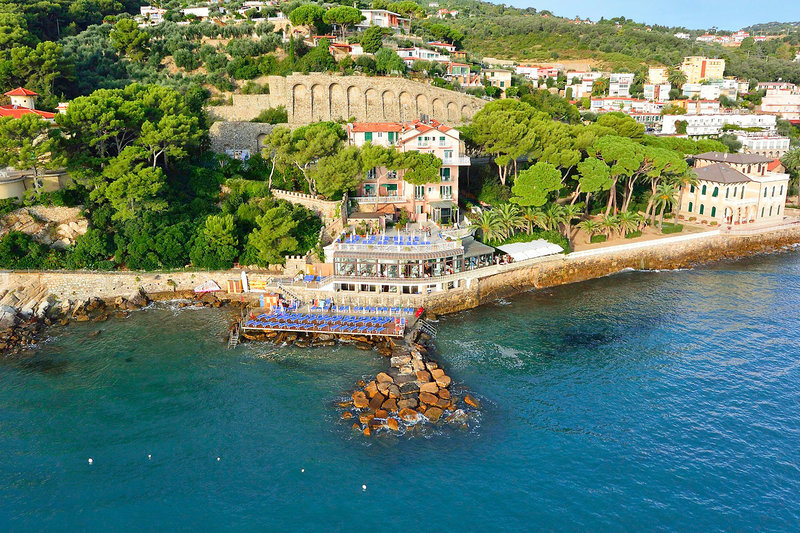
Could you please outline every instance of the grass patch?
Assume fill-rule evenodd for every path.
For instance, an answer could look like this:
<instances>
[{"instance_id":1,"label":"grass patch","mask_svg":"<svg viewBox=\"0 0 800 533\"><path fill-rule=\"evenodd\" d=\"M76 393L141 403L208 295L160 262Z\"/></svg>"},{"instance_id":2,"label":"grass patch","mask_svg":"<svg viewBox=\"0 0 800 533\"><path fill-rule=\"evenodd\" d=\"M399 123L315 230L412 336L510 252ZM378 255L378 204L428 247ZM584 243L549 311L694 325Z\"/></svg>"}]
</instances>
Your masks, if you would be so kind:
<instances>
[{"instance_id":1,"label":"grass patch","mask_svg":"<svg viewBox=\"0 0 800 533\"><path fill-rule=\"evenodd\" d=\"M681 224L668 223L664 223L661 230L661 234L669 234L678 233L683 231L683 225Z\"/></svg>"},{"instance_id":2,"label":"grass patch","mask_svg":"<svg viewBox=\"0 0 800 533\"><path fill-rule=\"evenodd\" d=\"M591 237L590 242L593 243L599 243L606 242L607 240L607 236L602 234L598 234Z\"/></svg>"},{"instance_id":3,"label":"grass patch","mask_svg":"<svg viewBox=\"0 0 800 533\"><path fill-rule=\"evenodd\" d=\"M637 230L632 232L626 233L625 237L626 239L630 239L637 238L642 236L642 232L641 230Z\"/></svg>"}]
</instances>

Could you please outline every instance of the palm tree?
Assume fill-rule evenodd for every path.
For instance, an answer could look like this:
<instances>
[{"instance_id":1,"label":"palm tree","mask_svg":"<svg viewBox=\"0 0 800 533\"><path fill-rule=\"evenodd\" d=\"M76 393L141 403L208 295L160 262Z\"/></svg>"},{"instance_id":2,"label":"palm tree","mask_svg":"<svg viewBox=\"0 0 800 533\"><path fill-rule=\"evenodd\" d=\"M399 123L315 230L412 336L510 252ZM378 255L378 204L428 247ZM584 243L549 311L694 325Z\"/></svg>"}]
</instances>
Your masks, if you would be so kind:
<instances>
[{"instance_id":1,"label":"palm tree","mask_svg":"<svg viewBox=\"0 0 800 533\"><path fill-rule=\"evenodd\" d=\"M675 186L669 183L662 183L657 187L655 195L655 205L660 208L659 219L659 229L663 228L664 213L668 205L674 204L676 192Z\"/></svg>"},{"instance_id":2,"label":"palm tree","mask_svg":"<svg viewBox=\"0 0 800 533\"><path fill-rule=\"evenodd\" d=\"M504 239L510 238L514 234L516 230L524 227L524 221L519 208L516 204L508 203L501 205L494 211L501 229L502 235Z\"/></svg>"},{"instance_id":3,"label":"palm tree","mask_svg":"<svg viewBox=\"0 0 800 533\"><path fill-rule=\"evenodd\" d=\"M572 231L572 222L580 217L582 209L582 205L577 204L573 205L565 205L561 207L564 219L564 223L565 235L569 241L570 235Z\"/></svg>"},{"instance_id":4,"label":"palm tree","mask_svg":"<svg viewBox=\"0 0 800 533\"><path fill-rule=\"evenodd\" d=\"M538 227L544 229L544 224L545 224L543 212L539 208L528 206L523 209L521 216L523 223L527 233L532 234L534 227Z\"/></svg>"},{"instance_id":5,"label":"palm tree","mask_svg":"<svg viewBox=\"0 0 800 533\"><path fill-rule=\"evenodd\" d=\"M501 230L502 228L494 211L484 210L481 214L470 226L470 228L480 231L483 241L488 241L495 240L501 237Z\"/></svg>"},{"instance_id":6,"label":"palm tree","mask_svg":"<svg viewBox=\"0 0 800 533\"><path fill-rule=\"evenodd\" d=\"M687 79L687 75L679 69L670 69L668 76L668 81L673 87L680 88L686 83Z\"/></svg>"},{"instance_id":7,"label":"palm tree","mask_svg":"<svg viewBox=\"0 0 800 533\"><path fill-rule=\"evenodd\" d=\"M600 232L602 227L601 223L595 220L591 219L587 219L577 224L577 227L587 233L588 237L587 244L591 243L591 239L598 233Z\"/></svg>"},{"instance_id":8,"label":"palm tree","mask_svg":"<svg viewBox=\"0 0 800 533\"><path fill-rule=\"evenodd\" d=\"M619 227L619 222L617 216L609 214L602 215L599 223L608 239Z\"/></svg>"},{"instance_id":9,"label":"palm tree","mask_svg":"<svg viewBox=\"0 0 800 533\"><path fill-rule=\"evenodd\" d=\"M678 199L674 206L674 212L676 223L678 219L678 213L682 205L683 196L686 189L691 186L694 187L698 185L698 180L696 175L693 171L689 170L686 172L676 176L670 181L679 191Z\"/></svg>"},{"instance_id":10,"label":"palm tree","mask_svg":"<svg viewBox=\"0 0 800 533\"><path fill-rule=\"evenodd\" d=\"M565 222L565 217L563 209L559 204L553 203L543 212L546 230L556 230L559 228L560 224Z\"/></svg>"},{"instance_id":11,"label":"palm tree","mask_svg":"<svg viewBox=\"0 0 800 533\"><path fill-rule=\"evenodd\" d=\"M617 216L619 227L621 234L627 235L627 234L638 230L640 226L643 217L640 213L633 211L622 211Z\"/></svg>"}]
</instances>

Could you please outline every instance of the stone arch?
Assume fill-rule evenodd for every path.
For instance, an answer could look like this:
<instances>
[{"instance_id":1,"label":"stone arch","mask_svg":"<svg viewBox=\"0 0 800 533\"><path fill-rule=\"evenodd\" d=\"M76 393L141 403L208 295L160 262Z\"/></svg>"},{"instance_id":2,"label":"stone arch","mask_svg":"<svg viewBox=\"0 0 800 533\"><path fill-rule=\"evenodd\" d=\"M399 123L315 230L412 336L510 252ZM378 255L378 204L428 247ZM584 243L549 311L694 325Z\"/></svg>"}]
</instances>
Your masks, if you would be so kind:
<instances>
[{"instance_id":1,"label":"stone arch","mask_svg":"<svg viewBox=\"0 0 800 533\"><path fill-rule=\"evenodd\" d=\"M392 91L386 89L381 93L382 109L383 113L382 115L385 120L396 120L399 118L398 99Z\"/></svg>"},{"instance_id":2,"label":"stone arch","mask_svg":"<svg viewBox=\"0 0 800 533\"><path fill-rule=\"evenodd\" d=\"M416 97L416 109L418 115L423 114L430 115L431 111L429 101L427 96L423 93L419 93Z\"/></svg>"},{"instance_id":3,"label":"stone arch","mask_svg":"<svg viewBox=\"0 0 800 533\"><path fill-rule=\"evenodd\" d=\"M458 114L458 108L455 102L450 101L447 105L447 120L452 123L459 119Z\"/></svg>"},{"instance_id":4,"label":"stone arch","mask_svg":"<svg viewBox=\"0 0 800 533\"><path fill-rule=\"evenodd\" d=\"M400 119L404 121L410 121L418 118L418 114L415 100L410 93L404 90L399 94L399 103Z\"/></svg>"},{"instance_id":5,"label":"stone arch","mask_svg":"<svg viewBox=\"0 0 800 533\"><path fill-rule=\"evenodd\" d=\"M330 120L336 120L341 118L345 119L349 118L347 111L347 99L344 88L338 83L332 83L329 87L328 93L329 115Z\"/></svg>"},{"instance_id":6,"label":"stone arch","mask_svg":"<svg viewBox=\"0 0 800 533\"><path fill-rule=\"evenodd\" d=\"M446 112L444 103L440 98L435 98L431 104L431 117L439 121L444 121L446 120L445 116Z\"/></svg>"},{"instance_id":7,"label":"stone arch","mask_svg":"<svg viewBox=\"0 0 800 533\"><path fill-rule=\"evenodd\" d=\"M269 133L262 133L257 135L256 140L256 146L258 153L261 153L264 147L266 140L269 135Z\"/></svg>"},{"instance_id":8,"label":"stone arch","mask_svg":"<svg viewBox=\"0 0 800 533\"><path fill-rule=\"evenodd\" d=\"M347 95L346 110L347 118L353 116L359 119L366 116L364 109L364 100L360 88L354 85L352 85L347 88Z\"/></svg>"},{"instance_id":9,"label":"stone arch","mask_svg":"<svg viewBox=\"0 0 800 533\"><path fill-rule=\"evenodd\" d=\"M472 118L473 114L471 107L467 105L463 105L461 109L461 120L470 119Z\"/></svg>"},{"instance_id":10,"label":"stone arch","mask_svg":"<svg viewBox=\"0 0 800 533\"><path fill-rule=\"evenodd\" d=\"M329 119L329 108L326 104L326 102L328 95L324 86L320 84L314 84L311 88L311 121L325 120Z\"/></svg>"},{"instance_id":11,"label":"stone arch","mask_svg":"<svg viewBox=\"0 0 800 533\"><path fill-rule=\"evenodd\" d=\"M303 112L305 106L308 98L308 92L306 86L302 84L297 84L292 87L292 103L291 110L293 119L298 122L303 122L308 120L308 114Z\"/></svg>"},{"instance_id":12,"label":"stone arch","mask_svg":"<svg viewBox=\"0 0 800 533\"><path fill-rule=\"evenodd\" d=\"M381 101L381 97L377 90L373 88L368 88L364 94L364 102L365 120L373 120L372 117L383 116L383 107Z\"/></svg>"}]
</instances>

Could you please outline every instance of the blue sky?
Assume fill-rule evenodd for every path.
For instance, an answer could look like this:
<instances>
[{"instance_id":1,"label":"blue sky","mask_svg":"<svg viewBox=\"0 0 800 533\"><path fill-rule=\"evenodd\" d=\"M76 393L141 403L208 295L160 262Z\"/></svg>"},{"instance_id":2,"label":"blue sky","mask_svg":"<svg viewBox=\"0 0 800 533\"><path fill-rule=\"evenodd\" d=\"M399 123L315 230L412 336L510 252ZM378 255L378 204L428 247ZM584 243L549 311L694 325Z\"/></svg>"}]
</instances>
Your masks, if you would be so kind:
<instances>
[{"instance_id":1,"label":"blue sky","mask_svg":"<svg viewBox=\"0 0 800 533\"><path fill-rule=\"evenodd\" d=\"M518 7L533 7L539 10L549 10L559 16L573 17L577 15L597 20L602 16L609 18L620 16L651 24L657 23L672 26L683 26L693 29L703 29L715 26L721 29L738 29L755 23L775 21L789 22L800 21L800 1L796 0L668 0L660 2L640 0L505 0L509 3Z\"/></svg>"}]
</instances>

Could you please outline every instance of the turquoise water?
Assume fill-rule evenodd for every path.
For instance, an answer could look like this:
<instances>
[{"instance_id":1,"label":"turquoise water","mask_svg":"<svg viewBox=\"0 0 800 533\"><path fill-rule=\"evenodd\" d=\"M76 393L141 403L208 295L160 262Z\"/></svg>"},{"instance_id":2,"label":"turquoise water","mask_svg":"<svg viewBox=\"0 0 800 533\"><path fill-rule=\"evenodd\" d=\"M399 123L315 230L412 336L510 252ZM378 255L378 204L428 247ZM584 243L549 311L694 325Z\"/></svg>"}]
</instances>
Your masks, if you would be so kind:
<instances>
[{"instance_id":1,"label":"turquoise water","mask_svg":"<svg viewBox=\"0 0 800 533\"><path fill-rule=\"evenodd\" d=\"M0 530L348 530L366 528L394 531L414 529L487 531L517 529L600 530L795 530L800 522L800 321L800 251L688 271L630 273L526 295L441 319L437 344L449 373L483 400L483 412L467 431L435 431L400 439L387 436L365 440L338 420L335 404L359 378L385 368L378 355L349 348L299 350L253 345L225 350L226 313L216 310L151 309L124 320L70 325L25 360L0 362Z\"/></svg>"}]
</instances>

